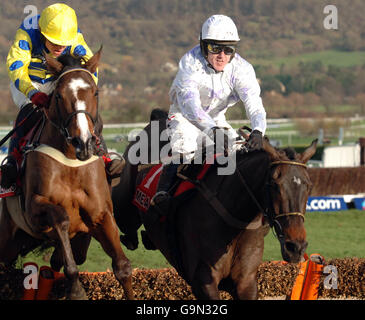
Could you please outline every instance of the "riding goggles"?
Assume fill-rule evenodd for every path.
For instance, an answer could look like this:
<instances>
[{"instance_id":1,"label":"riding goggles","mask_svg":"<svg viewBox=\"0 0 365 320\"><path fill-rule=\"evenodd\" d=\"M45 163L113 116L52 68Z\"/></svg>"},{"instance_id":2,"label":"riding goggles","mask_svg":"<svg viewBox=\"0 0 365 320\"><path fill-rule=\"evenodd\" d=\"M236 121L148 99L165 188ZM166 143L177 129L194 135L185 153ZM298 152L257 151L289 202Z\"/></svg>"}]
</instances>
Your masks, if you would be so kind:
<instances>
[{"instance_id":1,"label":"riding goggles","mask_svg":"<svg viewBox=\"0 0 365 320\"><path fill-rule=\"evenodd\" d=\"M229 45L221 45L209 43L207 45L207 51L213 54L219 54L223 51L226 55L230 55L234 54L236 49L235 46Z\"/></svg>"}]
</instances>

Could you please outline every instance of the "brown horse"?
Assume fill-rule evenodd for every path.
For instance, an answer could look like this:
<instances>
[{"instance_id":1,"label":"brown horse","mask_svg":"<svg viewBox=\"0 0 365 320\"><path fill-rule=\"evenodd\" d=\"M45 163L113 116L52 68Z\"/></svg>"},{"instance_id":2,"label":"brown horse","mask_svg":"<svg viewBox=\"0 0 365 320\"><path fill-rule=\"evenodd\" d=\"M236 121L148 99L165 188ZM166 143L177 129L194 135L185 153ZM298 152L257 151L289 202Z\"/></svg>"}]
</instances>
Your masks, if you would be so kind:
<instances>
[{"instance_id":1,"label":"brown horse","mask_svg":"<svg viewBox=\"0 0 365 320\"><path fill-rule=\"evenodd\" d=\"M89 61L83 64L81 60L67 55L58 60L47 57L47 65L49 70L58 77L54 91L51 97L49 109L44 110L46 117L45 124L39 140L40 146L26 154L25 173L22 179L23 200L19 197L4 198L1 203L0 222L0 262L11 264L16 260L19 254L25 254L39 244L51 242L56 247L51 260L51 266L58 271L63 265L65 274L72 284L69 299L87 299L86 294L79 280L79 272L77 266L85 261L91 235L99 241L105 252L111 257L114 274L123 287L128 299L134 299L131 282L131 266L122 249L119 239L119 231L114 219L110 188L107 181L103 159L93 155L96 137L94 132L98 117L98 89L92 77L96 70L101 54L100 49Z\"/></svg>"},{"instance_id":2,"label":"brown horse","mask_svg":"<svg viewBox=\"0 0 365 320\"><path fill-rule=\"evenodd\" d=\"M124 235L120 238L130 250L138 247L137 230L143 222L148 237L142 233L142 239L149 240L167 259L192 288L194 295L199 299L219 299L219 289L226 290L236 299L257 299L257 283L256 278L258 267L261 262L264 248L264 237L269 229L268 224L274 228L280 243L283 260L290 262L298 262L302 260L307 246L304 219L307 199L311 186L305 163L312 157L316 149L316 141L301 154L297 154L293 149L277 150L265 139L263 151L249 152L240 151L236 153L236 169L232 175L218 175L215 166L208 171L196 189L174 198L174 208L165 217L161 217L152 206L147 213L139 212L131 203L136 187L146 173L146 169L138 172L137 168L128 161L129 146L125 153L127 164L121 176L121 183L113 189L112 196L116 221ZM144 241L146 248L152 244ZM150 125L145 130L151 132ZM163 119L159 124L164 125Z\"/></svg>"}]
</instances>

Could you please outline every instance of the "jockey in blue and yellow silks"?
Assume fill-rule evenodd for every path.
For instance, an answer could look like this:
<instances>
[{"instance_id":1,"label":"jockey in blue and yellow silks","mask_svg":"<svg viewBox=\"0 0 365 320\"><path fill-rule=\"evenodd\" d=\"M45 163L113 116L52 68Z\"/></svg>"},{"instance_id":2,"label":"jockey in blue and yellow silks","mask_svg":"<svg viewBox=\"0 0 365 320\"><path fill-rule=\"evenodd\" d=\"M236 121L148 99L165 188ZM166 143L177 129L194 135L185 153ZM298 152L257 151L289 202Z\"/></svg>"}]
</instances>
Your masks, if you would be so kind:
<instances>
[{"instance_id":1,"label":"jockey in blue and yellow silks","mask_svg":"<svg viewBox=\"0 0 365 320\"><path fill-rule=\"evenodd\" d=\"M67 5L58 3L45 8L40 16L31 17L24 21L16 33L15 40L10 49L7 59L7 63L8 73L11 80L11 90L13 99L16 105L20 108L32 101L35 105L39 105L33 101L41 92L45 94L50 94L53 89L52 83L54 79L54 75L47 71L44 54L49 54L55 58L60 55L68 53L76 57L83 57L86 61L92 56L92 52L87 45L82 34L78 28L77 23L77 18L74 10ZM95 80L97 83L97 75L95 74ZM42 99L46 100L45 95L39 95L45 97ZM37 23L33 23L35 19Z\"/></svg>"},{"instance_id":2,"label":"jockey in blue and yellow silks","mask_svg":"<svg viewBox=\"0 0 365 320\"><path fill-rule=\"evenodd\" d=\"M49 103L49 96L53 92L56 81L55 76L47 70L45 56L47 54L55 58L65 54L69 54L75 57L81 57L84 62L88 61L93 55L86 43L82 34L78 27L76 12L66 4L56 3L44 9L40 16L29 17L24 21L16 32L15 39L8 54L7 61L8 74L11 80L10 89L14 103L20 108L16 121L15 126L25 119L35 106L42 108L47 108ZM19 142L35 125L42 118L42 110L36 110L12 136L9 146L9 155L6 159L6 163L1 165L1 187L6 189L15 184L18 170L17 157L19 153ZM118 164L119 159L110 160L107 155L107 147L100 133L99 138L100 144L96 153L105 158L108 180L119 172L122 164ZM98 130L101 134L102 122L98 118ZM97 85L97 70L93 76Z\"/></svg>"}]
</instances>

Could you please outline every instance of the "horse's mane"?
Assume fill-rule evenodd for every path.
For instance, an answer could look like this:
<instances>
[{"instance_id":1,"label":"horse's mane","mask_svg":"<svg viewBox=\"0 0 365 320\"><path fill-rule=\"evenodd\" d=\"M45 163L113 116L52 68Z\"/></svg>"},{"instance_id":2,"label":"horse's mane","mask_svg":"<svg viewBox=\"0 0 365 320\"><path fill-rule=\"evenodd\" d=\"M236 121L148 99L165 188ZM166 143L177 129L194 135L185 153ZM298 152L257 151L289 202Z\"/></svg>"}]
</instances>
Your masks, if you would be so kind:
<instances>
[{"instance_id":1,"label":"horse's mane","mask_svg":"<svg viewBox=\"0 0 365 320\"><path fill-rule=\"evenodd\" d=\"M296 151L291 147L286 147L288 148L280 149L276 148L277 151L282 155L288 158L288 160L296 160Z\"/></svg>"},{"instance_id":2,"label":"horse's mane","mask_svg":"<svg viewBox=\"0 0 365 320\"><path fill-rule=\"evenodd\" d=\"M264 164L267 168L269 164L269 159L268 155L265 151L261 150L262 151L247 152L243 150L239 150L236 154L237 156L236 161L237 159L237 166L242 170L246 170L253 167L254 165L257 169L258 164Z\"/></svg>"},{"instance_id":3,"label":"horse's mane","mask_svg":"<svg viewBox=\"0 0 365 320\"><path fill-rule=\"evenodd\" d=\"M242 169L250 167L252 164L252 162L260 161L264 161L268 164L270 164L263 159L267 158L268 160L268 154L264 151L260 151L250 152L248 153L243 150L239 150L237 153L237 161L240 168ZM282 159L283 160L296 160L296 156L297 154L295 150L291 147L287 147L285 148L275 148Z\"/></svg>"}]
</instances>

